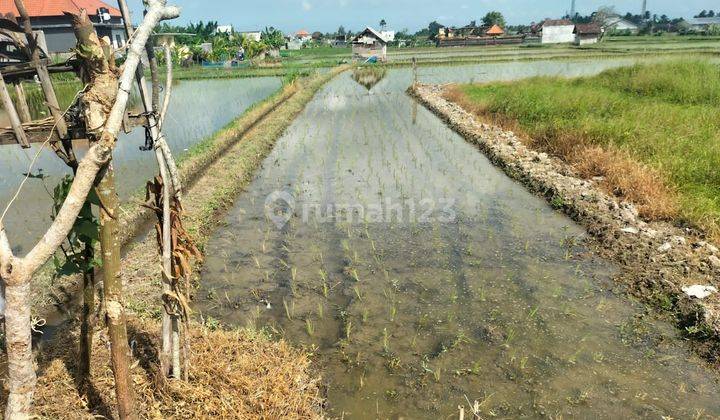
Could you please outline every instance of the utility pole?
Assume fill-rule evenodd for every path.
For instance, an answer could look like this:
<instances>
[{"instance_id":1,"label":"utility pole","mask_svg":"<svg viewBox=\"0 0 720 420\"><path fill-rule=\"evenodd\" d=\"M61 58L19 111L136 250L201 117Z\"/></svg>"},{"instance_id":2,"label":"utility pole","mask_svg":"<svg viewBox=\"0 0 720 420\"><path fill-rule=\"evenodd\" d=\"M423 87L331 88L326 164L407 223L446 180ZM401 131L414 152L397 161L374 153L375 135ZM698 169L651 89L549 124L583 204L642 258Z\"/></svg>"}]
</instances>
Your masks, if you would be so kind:
<instances>
[{"instance_id":1,"label":"utility pole","mask_svg":"<svg viewBox=\"0 0 720 420\"><path fill-rule=\"evenodd\" d=\"M576 0L572 0L571 2L571 6L570 17L572 19L575 17L576 13Z\"/></svg>"},{"instance_id":2,"label":"utility pole","mask_svg":"<svg viewBox=\"0 0 720 420\"><path fill-rule=\"evenodd\" d=\"M643 0L642 6L642 10L641 15L644 20L647 12L647 0Z\"/></svg>"}]
</instances>

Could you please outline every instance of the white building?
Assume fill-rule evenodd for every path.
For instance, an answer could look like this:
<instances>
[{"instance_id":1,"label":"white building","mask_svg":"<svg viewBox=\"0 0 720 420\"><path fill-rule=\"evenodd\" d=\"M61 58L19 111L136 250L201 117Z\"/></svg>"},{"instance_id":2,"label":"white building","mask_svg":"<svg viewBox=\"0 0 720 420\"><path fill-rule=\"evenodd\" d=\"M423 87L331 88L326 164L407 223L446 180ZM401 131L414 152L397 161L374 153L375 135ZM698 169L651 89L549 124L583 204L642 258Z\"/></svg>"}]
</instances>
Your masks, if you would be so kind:
<instances>
[{"instance_id":1,"label":"white building","mask_svg":"<svg viewBox=\"0 0 720 420\"><path fill-rule=\"evenodd\" d=\"M629 32L636 35L639 31L639 26L619 16L611 16L607 18L603 24L603 26L606 32Z\"/></svg>"},{"instance_id":2,"label":"white building","mask_svg":"<svg viewBox=\"0 0 720 420\"><path fill-rule=\"evenodd\" d=\"M233 32L234 30L233 26L231 25L220 25L216 28L215 33L218 34L222 33L226 34L229 34Z\"/></svg>"},{"instance_id":3,"label":"white building","mask_svg":"<svg viewBox=\"0 0 720 420\"><path fill-rule=\"evenodd\" d=\"M394 31L380 31L381 36L385 39L386 42L394 42L395 40L396 32Z\"/></svg>"},{"instance_id":4,"label":"white building","mask_svg":"<svg viewBox=\"0 0 720 420\"><path fill-rule=\"evenodd\" d=\"M588 45L598 43L601 39L603 35L604 31L600 24L596 23L591 23L587 24L580 24L576 25L575 30L575 44L580 46L584 45Z\"/></svg>"},{"instance_id":5,"label":"white building","mask_svg":"<svg viewBox=\"0 0 720 420\"><path fill-rule=\"evenodd\" d=\"M720 16L716 17L696 18L688 19L688 23L696 30L702 31L706 30L712 26L720 26Z\"/></svg>"},{"instance_id":6,"label":"white building","mask_svg":"<svg viewBox=\"0 0 720 420\"><path fill-rule=\"evenodd\" d=\"M571 43L575 42L575 36L574 32L575 28L575 24L571 21L566 19L554 20L549 19L542 23L541 30L541 43L544 44Z\"/></svg>"},{"instance_id":7,"label":"white building","mask_svg":"<svg viewBox=\"0 0 720 420\"><path fill-rule=\"evenodd\" d=\"M260 42L262 36L262 32L260 31L244 31L238 33L245 38L252 40L256 42Z\"/></svg>"}]
</instances>

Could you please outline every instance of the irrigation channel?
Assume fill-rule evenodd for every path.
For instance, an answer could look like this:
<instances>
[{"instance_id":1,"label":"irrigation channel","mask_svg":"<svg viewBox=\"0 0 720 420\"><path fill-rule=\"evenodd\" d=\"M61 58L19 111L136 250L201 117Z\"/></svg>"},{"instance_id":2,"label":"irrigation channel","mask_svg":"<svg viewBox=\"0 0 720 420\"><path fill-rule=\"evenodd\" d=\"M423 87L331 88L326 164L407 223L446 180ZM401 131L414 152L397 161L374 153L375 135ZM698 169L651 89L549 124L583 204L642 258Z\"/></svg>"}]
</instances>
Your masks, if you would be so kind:
<instances>
[{"instance_id":1,"label":"irrigation channel","mask_svg":"<svg viewBox=\"0 0 720 420\"><path fill-rule=\"evenodd\" d=\"M255 103L262 101L280 88L282 81L278 78L253 78L232 80L200 80L180 81L174 86L172 101L165 132L174 154L180 157L188 148L219 130ZM39 239L51 222L50 213L52 206L51 194L54 187L70 170L50 151L44 149L32 172L32 177L23 188L22 193L10 209L4 222L12 242L19 247L15 251L21 254ZM125 180L117 185L122 200L140 190L157 171L157 165L153 152L138 149L144 144L145 133L141 127L127 135L122 135L114 154L116 177ZM15 193L37 151L37 146L26 150L13 147L5 147L0 155L0 203L7 203Z\"/></svg>"},{"instance_id":2,"label":"irrigation channel","mask_svg":"<svg viewBox=\"0 0 720 420\"><path fill-rule=\"evenodd\" d=\"M458 406L477 401L480 416L615 418L646 417L691 418L720 414L719 387L715 378L688 349L673 326L645 315L640 305L613 291L612 277L618 270L583 246L584 230L501 173L479 152L404 93L414 77L409 69L389 70L386 77L369 91L345 73L328 83L289 128L209 244L198 305L206 321L211 318L228 325L261 327L315 353L316 365L328 384L329 413L340 418L447 418L458 413ZM589 75L630 61L608 60L600 62L534 62L420 69L422 82L511 79L540 74Z\"/></svg>"}]
</instances>

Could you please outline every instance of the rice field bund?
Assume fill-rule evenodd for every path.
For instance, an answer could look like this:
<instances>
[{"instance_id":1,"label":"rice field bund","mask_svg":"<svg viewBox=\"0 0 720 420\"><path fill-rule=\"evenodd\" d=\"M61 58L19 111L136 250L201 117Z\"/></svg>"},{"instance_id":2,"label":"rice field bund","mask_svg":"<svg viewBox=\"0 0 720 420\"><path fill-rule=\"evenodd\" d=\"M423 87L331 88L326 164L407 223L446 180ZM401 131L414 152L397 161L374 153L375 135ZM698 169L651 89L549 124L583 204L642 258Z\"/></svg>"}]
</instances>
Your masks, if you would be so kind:
<instances>
[{"instance_id":1,"label":"rice field bund","mask_svg":"<svg viewBox=\"0 0 720 420\"><path fill-rule=\"evenodd\" d=\"M198 294L199 310L206 324L261 329L306 349L326 384L329 415L339 418L450 418L463 405L480 417L679 418L709 418L720 412L717 376L688 348L675 326L650 314L643 306L615 290L616 265L595 255L585 244L587 235L582 228L498 170L485 156L404 93L413 78L409 70L391 70L373 87L362 86L346 71L322 89L287 130L206 247L207 256ZM508 66L506 78L564 64L548 63L537 66ZM440 79L448 74L433 69L422 77ZM468 77L487 78L488 66Z\"/></svg>"}]
</instances>

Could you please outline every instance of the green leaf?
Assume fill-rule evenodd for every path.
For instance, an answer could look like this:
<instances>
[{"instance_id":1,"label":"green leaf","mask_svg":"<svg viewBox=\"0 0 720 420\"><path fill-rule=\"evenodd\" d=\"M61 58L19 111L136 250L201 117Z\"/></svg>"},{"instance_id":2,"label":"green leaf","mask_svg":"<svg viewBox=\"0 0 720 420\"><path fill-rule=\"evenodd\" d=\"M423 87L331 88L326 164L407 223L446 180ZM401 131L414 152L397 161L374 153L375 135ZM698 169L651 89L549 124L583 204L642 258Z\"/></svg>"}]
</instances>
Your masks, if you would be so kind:
<instances>
[{"instance_id":1,"label":"green leaf","mask_svg":"<svg viewBox=\"0 0 720 420\"><path fill-rule=\"evenodd\" d=\"M84 237L89 240L99 240L99 226L91 221L86 220L82 220L73 227L73 230L79 235Z\"/></svg>"}]
</instances>

